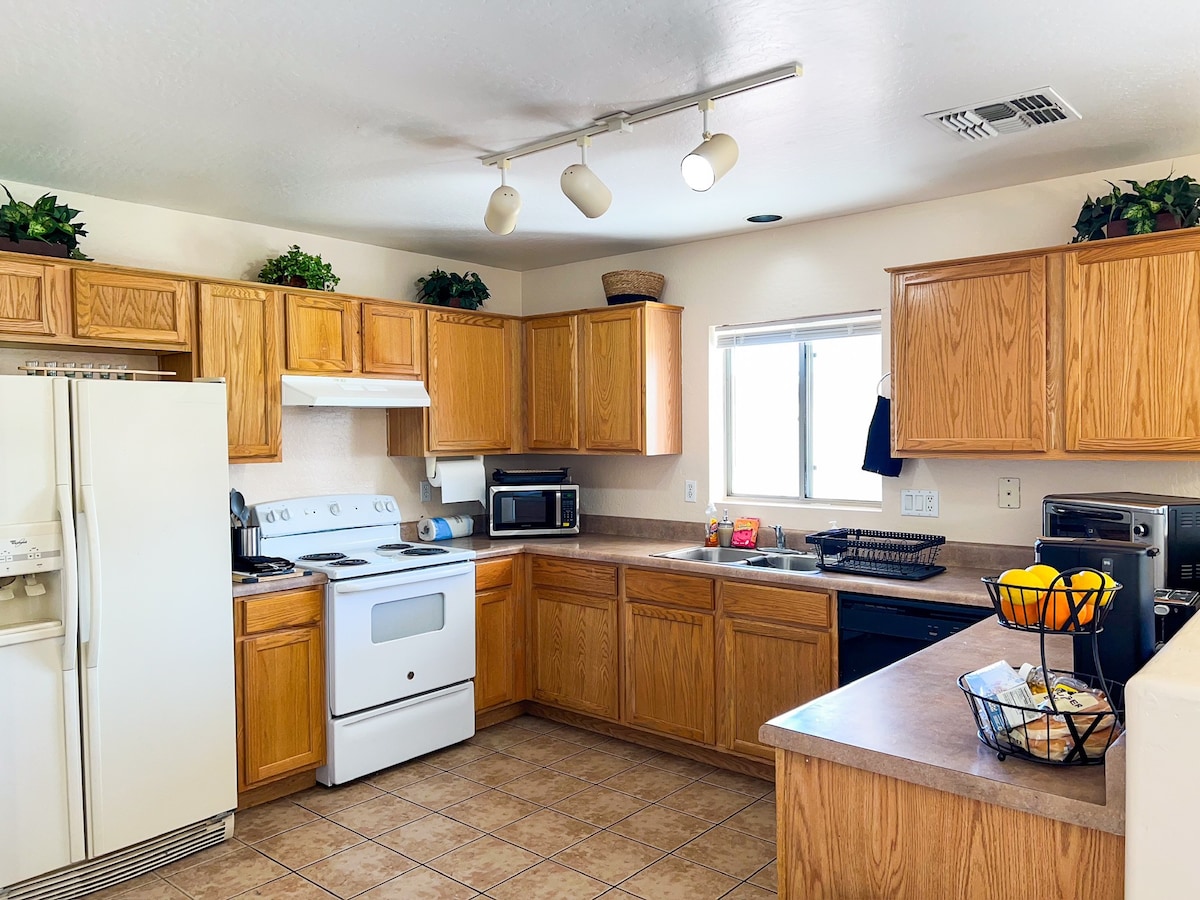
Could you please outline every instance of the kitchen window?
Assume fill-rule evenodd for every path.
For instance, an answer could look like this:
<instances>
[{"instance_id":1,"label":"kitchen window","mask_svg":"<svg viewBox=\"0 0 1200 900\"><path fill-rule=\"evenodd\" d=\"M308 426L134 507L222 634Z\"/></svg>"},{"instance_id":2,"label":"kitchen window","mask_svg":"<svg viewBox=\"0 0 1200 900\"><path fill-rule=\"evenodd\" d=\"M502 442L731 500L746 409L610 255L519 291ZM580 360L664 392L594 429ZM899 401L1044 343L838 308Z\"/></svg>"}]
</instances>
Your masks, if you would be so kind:
<instances>
[{"instance_id":1,"label":"kitchen window","mask_svg":"<svg viewBox=\"0 0 1200 900\"><path fill-rule=\"evenodd\" d=\"M866 436L876 400L882 350L880 312L868 312L715 328L715 347L722 373L724 428L724 496L731 498L801 503L805 501L881 505L882 477L862 470Z\"/></svg>"}]
</instances>

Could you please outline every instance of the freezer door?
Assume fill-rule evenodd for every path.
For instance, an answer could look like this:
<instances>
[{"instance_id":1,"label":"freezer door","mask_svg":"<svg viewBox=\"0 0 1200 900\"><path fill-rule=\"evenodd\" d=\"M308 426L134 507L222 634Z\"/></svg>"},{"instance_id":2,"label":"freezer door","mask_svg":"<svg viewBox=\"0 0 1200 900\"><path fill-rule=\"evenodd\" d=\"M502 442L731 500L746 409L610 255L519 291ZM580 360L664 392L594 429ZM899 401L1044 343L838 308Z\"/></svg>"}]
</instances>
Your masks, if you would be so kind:
<instances>
[{"instance_id":1,"label":"freezer door","mask_svg":"<svg viewBox=\"0 0 1200 900\"><path fill-rule=\"evenodd\" d=\"M55 492L56 472L54 397L55 388L65 391L65 379L21 376L0 376L0 406L5 426L4 446L0 458L0 525L26 524L55 521L58 517Z\"/></svg>"},{"instance_id":2,"label":"freezer door","mask_svg":"<svg viewBox=\"0 0 1200 900\"><path fill-rule=\"evenodd\" d=\"M78 742L78 731L68 734L68 714L79 715L73 703L76 693L64 693L62 665L63 628L57 621L38 626L0 628L0 828L0 894L5 887L75 862L82 856L72 854L68 741Z\"/></svg>"},{"instance_id":3,"label":"freezer door","mask_svg":"<svg viewBox=\"0 0 1200 900\"><path fill-rule=\"evenodd\" d=\"M76 503L79 510L81 671L83 682L85 783L89 856L102 855L236 807L236 768L232 605L228 535L225 391L222 384L84 381L71 384L76 443Z\"/></svg>"}]
</instances>

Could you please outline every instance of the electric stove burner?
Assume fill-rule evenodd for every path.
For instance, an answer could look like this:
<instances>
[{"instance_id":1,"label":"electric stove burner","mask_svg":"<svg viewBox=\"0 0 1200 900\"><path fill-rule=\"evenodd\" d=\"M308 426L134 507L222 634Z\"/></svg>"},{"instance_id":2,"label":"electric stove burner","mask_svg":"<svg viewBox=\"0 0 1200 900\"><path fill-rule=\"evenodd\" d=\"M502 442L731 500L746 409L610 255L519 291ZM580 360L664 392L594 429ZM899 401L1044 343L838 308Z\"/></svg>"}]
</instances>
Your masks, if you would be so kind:
<instances>
[{"instance_id":1,"label":"electric stove burner","mask_svg":"<svg viewBox=\"0 0 1200 900\"><path fill-rule=\"evenodd\" d=\"M303 561L320 562L334 561L345 559L346 554L334 552L323 552L318 553L303 555L298 558Z\"/></svg>"},{"instance_id":2,"label":"electric stove burner","mask_svg":"<svg viewBox=\"0 0 1200 900\"><path fill-rule=\"evenodd\" d=\"M429 556L443 554L449 552L446 548L427 547L413 547L402 552L405 556Z\"/></svg>"},{"instance_id":3,"label":"electric stove burner","mask_svg":"<svg viewBox=\"0 0 1200 900\"><path fill-rule=\"evenodd\" d=\"M377 552L398 551L407 550L413 546L408 543L387 543L381 545L376 548Z\"/></svg>"},{"instance_id":4,"label":"electric stove burner","mask_svg":"<svg viewBox=\"0 0 1200 900\"><path fill-rule=\"evenodd\" d=\"M330 566L337 567L345 567L367 565L369 564L367 560L359 558L339 558L329 563ZM336 555L344 557L341 553Z\"/></svg>"}]
</instances>

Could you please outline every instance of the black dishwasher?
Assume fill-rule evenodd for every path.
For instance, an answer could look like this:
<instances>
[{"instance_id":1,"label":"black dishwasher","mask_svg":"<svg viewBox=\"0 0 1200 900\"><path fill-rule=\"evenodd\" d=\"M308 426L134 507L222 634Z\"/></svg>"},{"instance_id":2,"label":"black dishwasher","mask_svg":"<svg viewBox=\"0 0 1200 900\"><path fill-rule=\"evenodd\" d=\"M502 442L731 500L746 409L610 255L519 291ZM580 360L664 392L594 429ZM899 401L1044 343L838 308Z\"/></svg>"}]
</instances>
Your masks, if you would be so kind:
<instances>
[{"instance_id":1,"label":"black dishwasher","mask_svg":"<svg viewBox=\"0 0 1200 900\"><path fill-rule=\"evenodd\" d=\"M995 614L992 608L847 593L839 593L839 685L843 685L883 668Z\"/></svg>"}]
</instances>

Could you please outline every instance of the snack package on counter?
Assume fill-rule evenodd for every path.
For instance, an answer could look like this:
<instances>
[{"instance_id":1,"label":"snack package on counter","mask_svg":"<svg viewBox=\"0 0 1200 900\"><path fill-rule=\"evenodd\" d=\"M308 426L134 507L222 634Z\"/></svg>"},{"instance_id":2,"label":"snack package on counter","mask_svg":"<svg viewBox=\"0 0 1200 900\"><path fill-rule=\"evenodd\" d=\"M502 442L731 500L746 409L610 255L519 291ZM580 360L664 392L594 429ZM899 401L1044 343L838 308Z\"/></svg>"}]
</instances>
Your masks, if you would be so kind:
<instances>
[{"instance_id":1,"label":"snack package on counter","mask_svg":"<svg viewBox=\"0 0 1200 900\"><path fill-rule=\"evenodd\" d=\"M1005 661L1001 660L988 666L965 675L964 681L975 695L999 702L990 702L986 699L982 702L994 732L997 736L1002 736L1038 716L1033 695L1025 679Z\"/></svg>"},{"instance_id":2,"label":"snack package on counter","mask_svg":"<svg viewBox=\"0 0 1200 900\"><path fill-rule=\"evenodd\" d=\"M1076 742L1064 717L1046 713L1013 730L1008 736L1012 743L1043 759L1060 762L1067 758ZM1088 756L1095 757L1102 755L1113 740L1120 735L1122 728L1115 716L1099 716L1095 728L1082 742ZM1093 726L1092 716L1081 716L1074 719L1075 730L1081 737Z\"/></svg>"},{"instance_id":3,"label":"snack package on counter","mask_svg":"<svg viewBox=\"0 0 1200 900\"><path fill-rule=\"evenodd\" d=\"M758 531L761 523L760 518L750 517L740 517L735 520L731 546L741 548L752 549L756 547Z\"/></svg>"}]
</instances>

